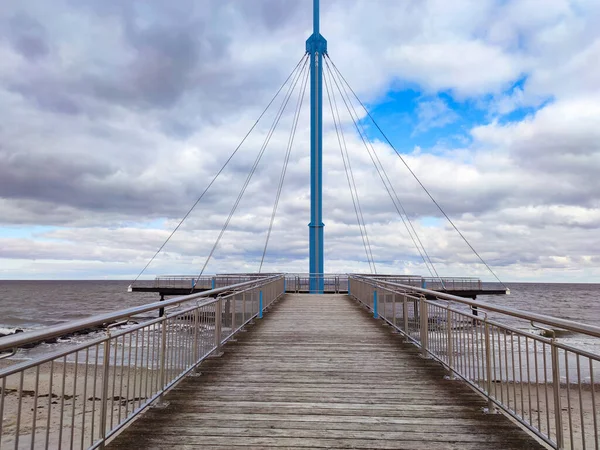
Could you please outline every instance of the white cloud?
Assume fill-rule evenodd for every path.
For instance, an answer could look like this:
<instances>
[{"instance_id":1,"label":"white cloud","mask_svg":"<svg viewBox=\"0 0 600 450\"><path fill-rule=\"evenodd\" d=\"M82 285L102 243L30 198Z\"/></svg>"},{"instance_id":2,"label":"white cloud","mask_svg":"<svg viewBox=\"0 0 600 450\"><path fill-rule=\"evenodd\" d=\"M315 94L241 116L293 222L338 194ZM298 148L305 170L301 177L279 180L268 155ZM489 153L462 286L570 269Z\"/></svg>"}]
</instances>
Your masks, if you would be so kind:
<instances>
[{"instance_id":1,"label":"white cloud","mask_svg":"<svg viewBox=\"0 0 600 450\"><path fill-rule=\"evenodd\" d=\"M418 122L413 133L416 134L424 132L432 128L444 127L456 121L459 117L457 113L449 107L443 99L439 98L433 98L435 99L421 101L418 103L416 111Z\"/></svg>"},{"instance_id":2,"label":"white cloud","mask_svg":"<svg viewBox=\"0 0 600 450\"><path fill-rule=\"evenodd\" d=\"M10 5L0 11L0 56L0 221L11 225L54 224L60 229L30 239L5 237L0 244L0 276L9 278L29 274L84 276L100 272L129 277L141 268L232 151L302 53L310 28L310 5L278 1L210 2L200 9L194 2L111 2L32 2ZM593 256L600 252L598 203L600 71L599 4L594 1L547 1L542 9L536 1L429 1L379 2L342 0L323 3L322 27L331 56L361 97L374 103L392 87L418 86L429 99L441 91L460 100L471 99L489 104L490 122L472 129L472 143L431 153L415 151L405 158L475 246L507 278L569 270L570 276L590 279L598 275ZM209 271L257 270L286 143L290 115L286 115L257 173ZM263 140L253 135L152 269L152 273L185 272L202 265ZM373 249L381 271L425 272L357 136L346 134ZM307 117L302 118L270 249L267 270L305 271L307 266L309 142ZM367 269L332 125L325 114L325 212L328 271L354 271ZM377 141L374 146L441 273L449 275L486 275L461 241L447 226L429 225L418 219L438 214L388 147ZM419 104L420 132L453 122L453 112L440 99ZM494 118L528 105L536 108L550 98L540 110L513 124ZM165 220L163 231L144 224ZM264 137L271 116L258 126ZM525 82L507 93L520 79Z\"/></svg>"}]
</instances>

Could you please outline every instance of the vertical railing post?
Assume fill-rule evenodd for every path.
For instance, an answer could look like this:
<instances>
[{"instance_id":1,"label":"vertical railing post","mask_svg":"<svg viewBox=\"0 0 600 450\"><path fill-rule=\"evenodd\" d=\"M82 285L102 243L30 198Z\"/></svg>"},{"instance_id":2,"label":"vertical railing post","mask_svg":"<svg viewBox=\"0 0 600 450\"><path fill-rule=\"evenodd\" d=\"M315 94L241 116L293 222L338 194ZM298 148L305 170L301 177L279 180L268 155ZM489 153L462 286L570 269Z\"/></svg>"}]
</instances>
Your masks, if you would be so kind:
<instances>
[{"instance_id":1,"label":"vertical railing post","mask_svg":"<svg viewBox=\"0 0 600 450\"><path fill-rule=\"evenodd\" d=\"M404 331L406 334L406 340L408 343L408 336L410 335L409 331L408 316L408 305L407 298L406 294L403 294L403 319Z\"/></svg>"},{"instance_id":2,"label":"vertical railing post","mask_svg":"<svg viewBox=\"0 0 600 450\"><path fill-rule=\"evenodd\" d=\"M421 356L424 358L428 358L428 318L427 305L425 297L421 295L419 305L420 314L421 318L420 325L421 349L422 349Z\"/></svg>"},{"instance_id":3,"label":"vertical railing post","mask_svg":"<svg viewBox=\"0 0 600 450\"><path fill-rule=\"evenodd\" d=\"M452 337L452 314L450 309L448 306L447 311L446 323L447 333L447 344L446 346L448 358L448 365L450 369L450 375L451 379L455 379L454 372L454 353Z\"/></svg>"},{"instance_id":4,"label":"vertical railing post","mask_svg":"<svg viewBox=\"0 0 600 450\"><path fill-rule=\"evenodd\" d=\"M557 449L564 449L564 440L562 420L561 391L560 393L560 373L558 347L555 344L555 338L552 338L551 345L552 375L554 402L554 409L556 432L556 437ZM594 389L593 385L591 389Z\"/></svg>"},{"instance_id":5,"label":"vertical railing post","mask_svg":"<svg viewBox=\"0 0 600 450\"><path fill-rule=\"evenodd\" d=\"M161 393L160 400L162 403L162 393L166 384L166 365L167 333L167 318L166 315L161 323L161 339L160 362L159 372L160 382L160 389Z\"/></svg>"},{"instance_id":6,"label":"vertical railing post","mask_svg":"<svg viewBox=\"0 0 600 450\"><path fill-rule=\"evenodd\" d=\"M393 320L392 322L394 327L397 328L396 320L396 306L397 294L393 293L395 294L392 294L392 312Z\"/></svg>"},{"instance_id":7,"label":"vertical railing post","mask_svg":"<svg viewBox=\"0 0 600 450\"><path fill-rule=\"evenodd\" d=\"M485 344L485 348L486 356L485 354L486 364L486 376L487 380L486 385L488 401L488 409L490 413L493 412L494 405L491 399L492 385L492 360L491 362L492 354L490 340L490 330L489 324L486 317L484 321Z\"/></svg>"},{"instance_id":8,"label":"vertical railing post","mask_svg":"<svg viewBox=\"0 0 600 450\"><path fill-rule=\"evenodd\" d=\"M215 306L215 351L218 355L221 351L221 346L222 324L222 301L221 297L218 297Z\"/></svg>"},{"instance_id":9,"label":"vertical railing post","mask_svg":"<svg viewBox=\"0 0 600 450\"><path fill-rule=\"evenodd\" d=\"M378 311L378 303L377 292L376 288L373 292L373 316L375 319L379 318Z\"/></svg>"},{"instance_id":10,"label":"vertical railing post","mask_svg":"<svg viewBox=\"0 0 600 450\"><path fill-rule=\"evenodd\" d=\"M199 350L198 351L199 343L198 331L199 325L199 310L198 306L195 310L194 317L194 337L193 354L192 363L194 366L197 362L199 358L198 356Z\"/></svg>"},{"instance_id":11,"label":"vertical railing post","mask_svg":"<svg viewBox=\"0 0 600 450\"><path fill-rule=\"evenodd\" d=\"M263 292L262 289L259 293L259 305L258 318L261 319L263 318Z\"/></svg>"},{"instance_id":12,"label":"vertical railing post","mask_svg":"<svg viewBox=\"0 0 600 450\"><path fill-rule=\"evenodd\" d=\"M211 288L214 289L216 288L216 276L214 276L213 278L212 276Z\"/></svg>"},{"instance_id":13,"label":"vertical railing post","mask_svg":"<svg viewBox=\"0 0 600 450\"><path fill-rule=\"evenodd\" d=\"M110 370L110 334L104 343L103 368L103 374L101 400L100 423L100 436L101 438L100 449L105 447L108 410L108 381ZM48 414L50 414L49 410Z\"/></svg>"},{"instance_id":14,"label":"vertical railing post","mask_svg":"<svg viewBox=\"0 0 600 450\"><path fill-rule=\"evenodd\" d=\"M383 303L382 301L383 307L383 312L382 316L380 313L380 318L381 316L384 320L388 318L388 303L387 298L388 300L388 294L385 293L385 290L384 293L382 295Z\"/></svg>"},{"instance_id":15,"label":"vertical railing post","mask_svg":"<svg viewBox=\"0 0 600 450\"><path fill-rule=\"evenodd\" d=\"M245 325L246 319L246 295L245 291L242 295L242 303L243 319L242 321Z\"/></svg>"},{"instance_id":16,"label":"vertical railing post","mask_svg":"<svg viewBox=\"0 0 600 450\"><path fill-rule=\"evenodd\" d=\"M236 316L237 294L233 294L230 298L231 320L231 334L233 335L234 332L236 327Z\"/></svg>"}]
</instances>

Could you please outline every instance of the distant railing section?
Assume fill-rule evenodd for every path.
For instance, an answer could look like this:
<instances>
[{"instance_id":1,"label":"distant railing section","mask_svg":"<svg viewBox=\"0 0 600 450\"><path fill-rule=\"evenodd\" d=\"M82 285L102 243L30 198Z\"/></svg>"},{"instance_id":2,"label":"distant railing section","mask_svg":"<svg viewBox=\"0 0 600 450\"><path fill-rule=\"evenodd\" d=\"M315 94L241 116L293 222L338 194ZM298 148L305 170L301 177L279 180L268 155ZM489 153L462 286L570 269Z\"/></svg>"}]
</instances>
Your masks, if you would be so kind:
<instances>
[{"instance_id":1,"label":"distant railing section","mask_svg":"<svg viewBox=\"0 0 600 450\"><path fill-rule=\"evenodd\" d=\"M424 357L436 359L450 371L451 376L464 380L487 399L489 412L499 408L511 416L544 441L554 448L600 448L599 428L600 420L600 355L588 349L567 345L556 338L557 330L566 330L596 341L600 346L600 327L592 326L561 319L488 304L412 286L356 275L350 277L350 295L368 307L376 318L380 318L404 335L406 339L420 348ZM487 313L523 320L526 329L515 328L489 319ZM459 309L460 305L468 305L475 312ZM537 333L528 330L532 326Z\"/></svg>"},{"instance_id":2,"label":"distant railing section","mask_svg":"<svg viewBox=\"0 0 600 450\"><path fill-rule=\"evenodd\" d=\"M213 289L237 283L259 279L274 275L275 274L220 274L216 275L209 275L200 277L200 278L188 275L174 275L158 276L152 281L138 281L134 286L151 287L157 289L197 289ZM344 274L325 274L290 273L285 274L286 292L307 293L311 293L310 280L323 280L323 287L325 292L334 293L347 292L347 285L348 275Z\"/></svg>"},{"instance_id":3,"label":"distant railing section","mask_svg":"<svg viewBox=\"0 0 600 450\"><path fill-rule=\"evenodd\" d=\"M286 283L286 292L305 293L313 293L311 290L311 280L323 280L323 291L326 293L346 293L348 289L348 274L320 274L298 273L289 273L285 275ZM319 285L319 283L317 282L313 284Z\"/></svg>"},{"instance_id":4,"label":"distant railing section","mask_svg":"<svg viewBox=\"0 0 600 450\"><path fill-rule=\"evenodd\" d=\"M221 274L217 275L204 275L199 277L191 275L161 275L152 280L147 281L143 280L136 281L133 285L135 287L143 287L159 289L191 289L214 289L248 281L263 279L275 274Z\"/></svg>"},{"instance_id":5,"label":"distant railing section","mask_svg":"<svg viewBox=\"0 0 600 450\"><path fill-rule=\"evenodd\" d=\"M257 274L248 273L244 274L228 274L206 275L199 277L191 275L161 275L150 281L138 281L133 285L137 287L152 288L157 290L162 289L191 289L200 290L213 289L247 281L259 279L275 274ZM477 292L482 291L483 287L481 280L477 278L461 277L448 277L438 278L409 275L364 275L374 279L434 290L457 291L472 291ZM348 289L348 274L323 274L289 273L285 275L287 292L306 293L312 293L311 286L311 279L314 283L313 287L321 284L313 280L322 280L323 291L327 293L345 293Z\"/></svg>"},{"instance_id":6,"label":"distant railing section","mask_svg":"<svg viewBox=\"0 0 600 450\"><path fill-rule=\"evenodd\" d=\"M461 291L482 291L482 283L480 279L476 278L454 277L431 278L427 277L423 279L423 288L434 290Z\"/></svg>"},{"instance_id":7,"label":"distant railing section","mask_svg":"<svg viewBox=\"0 0 600 450\"><path fill-rule=\"evenodd\" d=\"M384 281L434 290L461 291L480 291L484 288L479 278L465 277L443 277L439 278L431 277L425 277L409 275L374 275L370 277Z\"/></svg>"},{"instance_id":8,"label":"distant railing section","mask_svg":"<svg viewBox=\"0 0 600 450\"><path fill-rule=\"evenodd\" d=\"M0 368L0 418L7 418L0 421L0 448L101 448L120 429L151 404L162 402L162 395L210 355L219 352L221 346L238 331L256 317L261 318L264 310L284 293L284 275L275 275L129 309L0 339L0 358L13 355L16 349L28 344L110 323L100 337L55 353ZM140 321L140 314L159 311L165 307L165 314L155 319Z\"/></svg>"}]
</instances>

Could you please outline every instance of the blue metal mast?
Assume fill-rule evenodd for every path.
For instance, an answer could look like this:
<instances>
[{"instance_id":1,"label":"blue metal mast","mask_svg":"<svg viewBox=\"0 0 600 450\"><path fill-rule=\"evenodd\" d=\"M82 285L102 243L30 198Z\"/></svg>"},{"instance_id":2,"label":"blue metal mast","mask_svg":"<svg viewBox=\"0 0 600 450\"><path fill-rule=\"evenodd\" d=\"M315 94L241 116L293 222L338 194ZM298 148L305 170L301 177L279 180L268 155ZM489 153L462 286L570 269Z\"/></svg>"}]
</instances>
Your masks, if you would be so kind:
<instances>
[{"instance_id":1,"label":"blue metal mast","mask_svg":"<svg viewBox=\"0 0 600 450\"><path fill-rule=\"evenodd\" d=\"M323 275L324 271L323 238L322 205L322 68L323 56L327 51L327 42L319 31L319 0L313 0L313 33L306 42L306 50L310 55L311 87L311 221L309 225L309 251L310 293L323 293L324 287Z\"/></svg>"}]
</instances>

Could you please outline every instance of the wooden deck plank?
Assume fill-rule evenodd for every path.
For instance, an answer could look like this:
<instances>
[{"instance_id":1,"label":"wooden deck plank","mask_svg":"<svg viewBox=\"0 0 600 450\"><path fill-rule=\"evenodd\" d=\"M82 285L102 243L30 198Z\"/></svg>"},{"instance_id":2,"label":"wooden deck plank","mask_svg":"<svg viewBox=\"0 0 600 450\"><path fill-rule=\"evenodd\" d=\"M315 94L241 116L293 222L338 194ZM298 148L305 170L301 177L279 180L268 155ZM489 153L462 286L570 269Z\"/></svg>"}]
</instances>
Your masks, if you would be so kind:
<instances>
[{"instance_id":1,"label":"wooden deck plank","mask_svg":"<svg viewBox=\"0 0 600 450\"><path fill-rule=\"evenodd\" d=\"M343 430L327 429L264 428L254 427L250 428L246 426L238 427L227 426L211 427L202 427L195 423L193 427L173 425L161 435L170 437L185 436L201 437L208 436L216 437L221 436L282 438L309 439L334 439L339 440L348 439L410 441L428 441L439 442L443 439L455 442L505 443L520 442L519 437L485 433L445 432L434 431L394 430L387 429L384 433L380 431L347 429ZM145 427L144 431L150 434L154 431L152 427Z\"/></svg>"},{"instance_id":2,"label":"wooden deck plank","mask_svg":"<svg viewBox=\"0 0 600 450\"><path fill-rule=\"evenodd\" d=\"M151 409L124 431L109 445L113 448L346 448L399 449L538 449L543 447L503 416L484 414L485 401L461 382L444 379L445 373L439 364L419 357L418 352L344 295L313 295L289 294L247 333L240 335L237 342L227 344L223 357L204 362L200 368L201 376L186 379L167 396L169 406L164 409Z\"/></svg>"}]
</instances>

